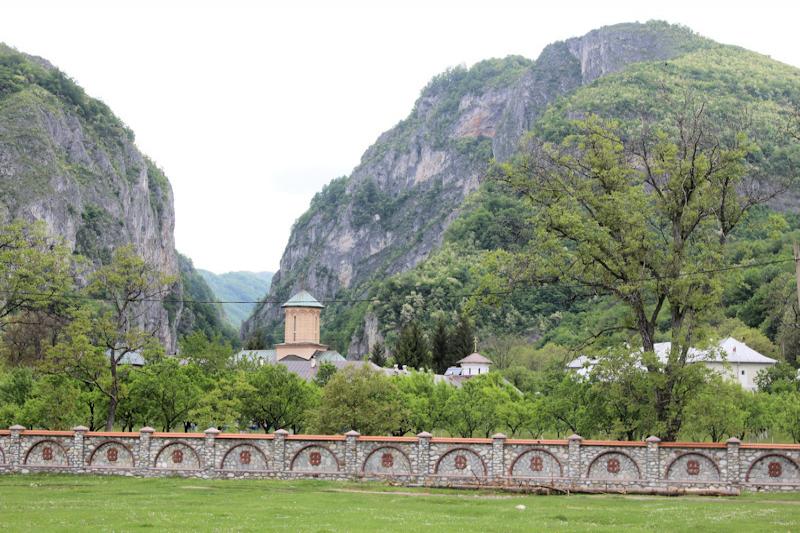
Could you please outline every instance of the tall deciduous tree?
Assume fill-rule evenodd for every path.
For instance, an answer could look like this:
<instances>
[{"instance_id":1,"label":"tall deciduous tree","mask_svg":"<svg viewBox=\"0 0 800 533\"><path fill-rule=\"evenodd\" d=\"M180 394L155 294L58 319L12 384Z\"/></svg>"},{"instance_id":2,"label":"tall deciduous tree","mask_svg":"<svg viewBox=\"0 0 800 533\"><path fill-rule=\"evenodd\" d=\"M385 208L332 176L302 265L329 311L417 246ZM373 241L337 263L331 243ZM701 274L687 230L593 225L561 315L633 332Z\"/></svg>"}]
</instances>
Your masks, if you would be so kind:
<instances>
[{"instance_id":1,"label":"tall deciduous tree","mask_svg":"<svg viewBox=\"0 0 800 533\"><path fill-rule=\"evenodd\" d=\"M122 364L125 357L134 352L144 355L157 353L162 349L156 337L160 324L145 324L144 319L146 308L161 300L167 293L174 279L159 272L138 255L130 245L115 250L111 263L101 267L91 275L86 292L98 301L98 305L77 310L76 317L67 329L65 338L50 349L44 366L49 373L66 372L83 383L102 392L107 399L107 409L105 427L107 431L113 429L119 404L124 393L123 381L131 366Z\"/></svg>"},{"instance_id":2,"label":"tall deciduous tree","mask_svg":"<svg viewBox=\"0 0 800 533\"><path fill-rule=\"evenodd\" d=\"M500 176L530 201L537 229L534 248L523 257L528 274L540 282L564 282L614 296L630 310L630 321L618 326L636 333L645 351L643 360L654 379L654 404L662 438L674 441L680 429L683 411L691 389L685 386L688 349L701 340L708 313L718 304L720 291L718 271L727 239L747 210L776 192L749 178L746 157L754 147L740 130L719 127L708 118L703 106L688 98L665 129L644 126L636 135L625 135L618 124L591 117L575 124L576 132L557 147L528 138L521 157L500 167ZM672 348L664 365L654 356L655 332L663 310L666 315Z\"/></svg>"},{"instance_id":3,"label":"tall deciduous tree","mask_svg":"<svg viewBox=\"0 0 800 533\"><path fill-rule=\"evenodd\" d=\"M154 300L159 301L169 293L170 285L177 280L160 272L138 255L131 245L115 249L111 263L103 266L93 273L88 289L89 294L104 301L105 305L99 317L94 321L98 343L107 351L110 376L110 384L107 392L109 403L106 430L113 429L120 392L118 368L126 355L135 352L141 352L154 343L160 324L144 324L144 316L148 305L152 305Z\"/></svg>"}]
</instances>

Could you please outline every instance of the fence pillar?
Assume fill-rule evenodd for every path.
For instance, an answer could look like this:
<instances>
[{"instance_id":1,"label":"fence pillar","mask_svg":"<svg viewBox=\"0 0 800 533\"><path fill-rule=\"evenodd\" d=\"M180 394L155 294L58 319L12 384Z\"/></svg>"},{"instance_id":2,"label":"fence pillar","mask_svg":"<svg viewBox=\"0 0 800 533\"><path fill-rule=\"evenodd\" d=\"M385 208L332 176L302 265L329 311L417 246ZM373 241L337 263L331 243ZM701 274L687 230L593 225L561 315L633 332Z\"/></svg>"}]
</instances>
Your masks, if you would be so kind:
<instances>
[{"instance_id":1,"label":"fence pillar","mask_svg":"<svg viewBox=\"0 0 800 533\"><path fill-rule=\"evenodd\" d=\"M580 450L583 437L574 433L568 439L568 476L573 481L577 481L581 476L581 463Z\"/></svg>"},{"instance_id":2,"label":"fence pillar","mask_svg":"<svg viewBox=\"0 0 800 533\"><path fill-rule=\"evenodd\" d=\"M86 427L81 425L73 428L74 433L73 440L72 453L70 459L70 466L83 472L85 465L85 434L89 429Z\"/></svg>"},{"instance_id":3,"label":"fence pillar","mask_svg":"<svg viewBox=\"0 0 800 533\"><path fill-rule=\"evenodd\" d=\"M216 427L210 427L204 431L205 439L205 453L203 469L205 477L213 477L214 470L216 466L216 448L215 444L217 435L221 432Z\"/></svg>"},{"instance_id":4,"label":"fence pillar","mask_svg":"<svg viewBox=\"0 0 800 533\"><path fill-rule=\"evenodd\" d=\"M354 430L350 430L345 435L346 438L345 443L345 471L349 474L353 476L357 475L359 470L357 448L358 444L357 444L360 433Z\"/></svg>"},{"instance_id":5,"label":"fence pillar","mask_svg":"<svg viewBox=\"0 0 800 533\"><path fill-rule=\"evenodd\" d=\"M491 470L489 474L490 479L502 479L505 473L504 450L505 443L507 436L502 433L498 433L492 436L492 457Z\"/></svg>"},{"instance_id":6,"label":"fence pillar","mask_svg":"<svg viewBox=\"0 0 800 533\"><path fill-rule=\"evenodd\" d=\"M424 431L417 435L418 439L417 450L417 473L419 482L424 483L429 475L431 474L430 467L430 447L432 435L431 433Z\"/></svg>"},{"instance_id":7,"label":"fence pillar","mask_svg":"<svg viewBox=\"0 0 800 533\"><path fill-rule=\"evenodd\" d=\"M740 483L740 454L739 454L741 442L740 440L734 437L727 440L726 443L726 480L728 484L737 487Z\"/></svg>"},{"instance_id":8,"label":"fence pillar","mask_svg":"<svg viewBox=\"0 0 800 533\"><path fill-rule=\"evenodd\" d=\"M274 468L276 471L283 472L289 469L290 465L286 465L286 437L289 432L283 429L279 429L274 432L273 447L273 458Z\"/></svg>"},{"instance_id":9,"label":"fence pillar","mask_svg":"<svg viewBox=\"0 0 800 533\"><path fill-rule=\"evenodd\" d=\"M140 429L137 463L137 469L143 471L143 472L147 470L152 466L151 449L151 442L152 436L155 431L152 427L147 426Z\"/></svg>"},{"instance_id":10,"label":"fence pillar","mask_svg":"<svg viewBox=\"0 0 800 533\"><path fill-rule=\"evenodd\" d=\"M645 478L649 481L655 481L659 480L661 476L660 469L660 451L659 451L661 439L655 436L651 436L646 439L647 446L646 451Z\"/></svg>"},{"instance_id":11,"label":"fence pillar","mask_svg":"<svg viewBox=\"0 0 800 533\"><path fill-rule=\"evenodd\" d=\"M10 432L11 442L9 453L10 453L10 457L8 461L12 468L12 471L18 471L23 463L22 451L22 433L25 429L25 427L20 425L14 425L9 428Z\"/></svg>"}]
</instances>

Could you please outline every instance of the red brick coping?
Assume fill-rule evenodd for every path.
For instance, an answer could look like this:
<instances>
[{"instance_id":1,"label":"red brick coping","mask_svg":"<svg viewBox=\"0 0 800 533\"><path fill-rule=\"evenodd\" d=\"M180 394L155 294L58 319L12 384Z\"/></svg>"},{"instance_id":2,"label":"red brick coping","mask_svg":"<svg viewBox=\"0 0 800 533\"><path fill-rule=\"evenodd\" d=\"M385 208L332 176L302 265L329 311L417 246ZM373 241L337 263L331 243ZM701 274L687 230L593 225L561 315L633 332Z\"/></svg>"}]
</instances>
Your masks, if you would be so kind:
<instances>
[{"instance_id":1,"label":"red brick coping","mask_svg":"<svg viewBox=\"0 0 800 533\"><path fill-rule=\"evenodd\" d=\"M671 442L661 441L658 445L663 448L685 448L722 449L726 448L726 442ZM640 441L587 440L581 440L581 446L632 447L647 447L647 442ZM430 443L451 444L492 444L493 438L432 437ZM506 438L506 445L568 445L568 439L520 439ZM366 436L358 435L357 440L363 442L401 442L414 443L419 441L419 436ZM288 440L327 441L345 441L347 436L343 435L288 434L284 437ZM742 449L767 449L800 450L800 444L782 443L740 443ZM213 436L218 439L256 439L271 440L275 438L275 434L255 433L218 433ZM85 431L84 436L91 437L140 438L141 432ZM24 429L21 434L27 436L74 436L77 432L73 430L34 430ZM206 433L162 432L152 432L151 436L162 438L206 438ZM0 436L9 436L13 432L8 429L0 429Z\"/></svg>"}]
</instances>

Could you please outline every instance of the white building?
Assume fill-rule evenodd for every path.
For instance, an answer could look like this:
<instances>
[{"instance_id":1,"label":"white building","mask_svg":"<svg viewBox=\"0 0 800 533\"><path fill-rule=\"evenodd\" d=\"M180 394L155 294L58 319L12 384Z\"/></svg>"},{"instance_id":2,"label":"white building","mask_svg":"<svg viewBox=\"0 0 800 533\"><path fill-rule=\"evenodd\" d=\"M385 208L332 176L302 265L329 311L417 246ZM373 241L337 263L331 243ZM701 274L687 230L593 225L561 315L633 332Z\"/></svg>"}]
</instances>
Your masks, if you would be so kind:
<instances>
[{"instance_id":1,"label":"white building","mask_svg":"<svg viewBox=\"0 0 800 533\"><path fill-rule=\"evenodd\" d=\"M688 362L701 362L711 369L731 379L737 380L744 389L753 391L757 389L755 379L759 372L776 364L778 362L754 350L742 342L730 337L719 342L716 347L706 350L691 348L688 354ZM589 373L597 360L586 356L581 356L568 363L567 368L585 376ZM655 352L660 361L666 362L671 349L671 342L663 342L654 344Z\"/></svg>"},{"instance_id":2,"label":"white building","mask_svg":"<svg viewBox=\"0 0 800 533\"><path fill-rule=\"evenodd\" d=\"M493 362L479 353L475 352L463 358L456 362L459 367L449 367L445 373L445 376L454 376L469 377L488 373Z\"/></svg>"}]
</instances>

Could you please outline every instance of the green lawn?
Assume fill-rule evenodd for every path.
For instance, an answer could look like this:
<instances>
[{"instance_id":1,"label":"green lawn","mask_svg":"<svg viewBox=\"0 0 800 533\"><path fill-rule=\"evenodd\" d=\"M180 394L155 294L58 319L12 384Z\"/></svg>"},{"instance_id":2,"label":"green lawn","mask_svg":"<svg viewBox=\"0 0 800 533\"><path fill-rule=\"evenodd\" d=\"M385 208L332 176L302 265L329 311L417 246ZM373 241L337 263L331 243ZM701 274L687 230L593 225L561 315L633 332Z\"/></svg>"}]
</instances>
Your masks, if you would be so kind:
<instances>
[{"instance_id":1,"label":"green lawn","mask_svg":"<svg viewBox=\"0 0 800 533\"><path fill-rule=\"evenodd\" d=\"M228 531L416 531L582 531L800 531L800 494L753 494L737 497L658 497L586 495L555 496L521 496L502 493L394 488L376 483L344 483L313 481L202 480L169 478L150 479L42 475L0 476L0 529L26 531L72 531L77 529L115 531L139 530ZM515 508L524 504L525 510Z\"/></svg>"}]
</instances>

